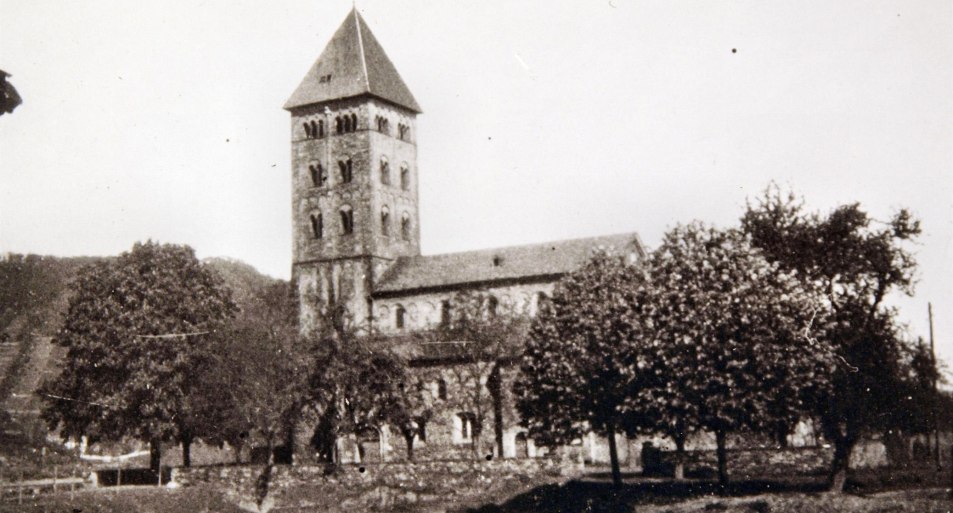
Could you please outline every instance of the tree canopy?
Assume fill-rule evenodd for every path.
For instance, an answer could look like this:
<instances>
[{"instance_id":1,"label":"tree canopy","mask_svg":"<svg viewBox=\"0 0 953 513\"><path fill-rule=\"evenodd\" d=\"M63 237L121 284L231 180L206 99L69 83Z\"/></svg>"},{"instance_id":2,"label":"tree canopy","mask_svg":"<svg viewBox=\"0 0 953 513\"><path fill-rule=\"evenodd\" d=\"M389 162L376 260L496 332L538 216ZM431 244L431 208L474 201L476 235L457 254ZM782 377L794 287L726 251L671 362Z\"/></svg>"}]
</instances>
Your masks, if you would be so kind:
<instances>
[{"instance_id":1,"label":"tree canopy","mask_svg":"<svg viewBox=\"0 0 953 513\"><path fill-rule=\"evenodd\" d=\"M310 342L299 336L296 321L297 312L288 283L263 281L250 287L242 296L241 311L220 337L215 338L197 376L192 399L196 403L194 421L196 435L211 443L227 442L239 455L246 442L268 448L269 458L273 458L276 447L284 442L296 413L302 405L306 378L311 371Z\"/></svg>"},{"instance_id":2,"label":"tree canopy","mask_svg":"<svg viewBox=\"0 0 953 513\"><path fill-rule=\"evenodd\" d=\"M385 424L391 423L407 430L414 414L405 408L413 406L406 395L411 385L405 362L382 338L373 333L361 333L348 321L349 315L346 310L332 302L326 310L332 318L323 325L328 327L325 332L318 334L313 347L313 365L306 382L305 399L308 410L317 416L318 422L311 442L322 458L330 462L341 463L337 442L341 437L352 435L359 438L363 432L375 431L379 434Z\"/></svg>"},{"instance_id":3,"label":"tree canopy","mask_svg":"<svg viewBox=\"0 0 953 513\"><path fill-rule=\"evenodd\" d=\"M689 433L702 430L717 434L720 479L727 480L725 435L743 429L764 431L799 418L826 386L833 354L824 337L827 321L820 293L769 262L737 231L720 231L697 223L673 228L647 260L633 265L608 254L596 254L586 266L560 280L551 299L533 323L516 387L518 407L531 436L544 443L566 443L590 430L608 437L615 483L620 481L614 437L615 433L661 432L673 437L680 452Z\"/></svg>"},{"instance_id":4,"label":"tree canopy","mask_svg":"<svg viewBox=\"0 0 953 513\"><path fill-rule=\"evenodd\" d=\"M137 244L114 260L98 262L84 269L72 285L73 293L63 326L53 341L67 349L67 361L61 374L43 385L41 391L46 403L43 415L53 429L60 428L64 437L87 435L94 439L117 439L127 436L149 441L155 449L160 441L179 439L182 434L181 418L185 415L195 370L211 339L223 330L225 322L236 312L228 290L223 286L219 277L200 263L190 247L150 242ZM153 466L159 464L154 453Z\"/></svg>"},{"instance_id":5,"label":"tree canopy","mask_svg":"<svg viewBox=\"0 0 953 513\"><path fill-rule=\"evenodd\" d=\"M654 383L645 390L650 399L639 410L655 421L657 428L673 437L680 448L688 431L702 430L716 433L720 481L727 481L725 434L742 429L768 431L779 422L795 422L825 388L832 365L832 352L826 341L826 317L821 294L799 281L793 272L770 263L739 232L716 230L697 223L677 227L667 233L647 263L650 284L644 297L643 318L647 330L641 335L652 340L652 349L646 357Z\"/></svg>"},{"instance_id":6,"label":"tree canopy","mask_svg":"<svg viewBox=\"0 0 953 513\"><path fill-rule=\"evenodd\" d=\"M550 300L544 303L531 326L515 387L516 405L532 439L546 445L567 444L591 430L608 437L614 483L621 484L621 477L615 443L615 434L634 430L643 418L631 415L638 408L627 407L627 401L641 396L643 374L636 370L644 364L635 348L641 341L636 315L640 280L639 269L626 265L619 256L596 254L583 268L569 274L558 283Z\"/></svg>"},{"instance_id":7,"label":"tree canopy","mask_svg":"<svg viewBox=\"0 0 953 513\"><path fill-rule=\"evenodd\" d=\"M839 206L826 216L805 211L801 199L772 185L757 202L749 205L741 220L742 230L750 236L753 244L782 269L795 272L803 282L812 284L824 291L832 327L828 335L838 362L830 391L815 408L825 437L836 445L831 474L832 489L841 490L845 481L851 450L863 434L888 429L895 418L894 407L903 402L903 341L895 322L895 312L883 305L884 298L893 291L912 293L916 262L906 245L921 233L919 222L906 210L899 210L886 222L875 221L855 203Z\"/></svg>"}]
</instances>

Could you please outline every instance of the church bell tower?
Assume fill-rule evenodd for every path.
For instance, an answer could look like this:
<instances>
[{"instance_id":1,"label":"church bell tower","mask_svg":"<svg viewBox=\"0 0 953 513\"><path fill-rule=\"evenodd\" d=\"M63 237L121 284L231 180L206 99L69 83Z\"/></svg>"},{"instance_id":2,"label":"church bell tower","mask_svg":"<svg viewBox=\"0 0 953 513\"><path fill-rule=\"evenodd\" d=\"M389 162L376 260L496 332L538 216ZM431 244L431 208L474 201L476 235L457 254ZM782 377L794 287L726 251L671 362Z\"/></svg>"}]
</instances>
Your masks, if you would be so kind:
<instances>
[{"instance_id":1,"label":"church bell tower","mask_svg":"<svg viewBox=\"0 0 953 513\"><path fill-rule=\"evenodd\" d=\"M371 300L375 279L399 257L420 255L416 146L416 116L422 110L358 12L354 8L340 26L284 107L291 113L293 254L292 280L298 295L301 331L306 333L322 327L331 307L344 305L353 327L368 327L372 310Z\"/></svg>"}]
</instances>

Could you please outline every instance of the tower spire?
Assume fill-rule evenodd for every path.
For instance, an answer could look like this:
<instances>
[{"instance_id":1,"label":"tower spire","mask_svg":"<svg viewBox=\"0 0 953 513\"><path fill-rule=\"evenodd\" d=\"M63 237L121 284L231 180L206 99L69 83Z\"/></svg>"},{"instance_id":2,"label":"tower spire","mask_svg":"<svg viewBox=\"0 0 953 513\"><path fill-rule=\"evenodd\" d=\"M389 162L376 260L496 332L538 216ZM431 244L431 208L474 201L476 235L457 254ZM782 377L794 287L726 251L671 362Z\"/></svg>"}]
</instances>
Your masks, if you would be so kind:
<instances>
[{"instance_id":1,"label":"tower spire","mask_svg":"<svg viewBox=\"0 0 953 513\"><path fill-rule=\"evenodd\" d=\"M285 109L290 110L309 105L365 95L370 95L417 113L422 112L412 94L357 9L355 1L351 11L332 37L318 59L291 96L285 105Z\"/></svg>"}]
</instances>

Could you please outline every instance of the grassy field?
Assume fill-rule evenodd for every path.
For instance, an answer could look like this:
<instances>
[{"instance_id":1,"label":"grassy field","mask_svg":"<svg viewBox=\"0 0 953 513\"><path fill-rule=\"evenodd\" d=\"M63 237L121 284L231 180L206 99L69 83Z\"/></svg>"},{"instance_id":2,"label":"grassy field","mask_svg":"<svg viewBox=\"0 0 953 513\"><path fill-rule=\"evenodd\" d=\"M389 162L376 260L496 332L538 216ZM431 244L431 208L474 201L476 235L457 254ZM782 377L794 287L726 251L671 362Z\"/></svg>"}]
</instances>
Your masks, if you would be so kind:
<instances>
[{"instance_id":1,"label":"grassy field","mask_svg":"<svg viewBox=\"0 0 953 513\"><path fill-rule=\"evenodd\" d=\"M713 483L681 483L661 482L628 484L620 490L613 489L608 483L571 481L560 485L537 488L495 504L488 504L478 508L462 510L468 513L605 513L639 512L656 513L708 513L712 512L745 513L855 512L862 513L950 513L953 509L953 503L946 488L922 488L859 494L855 492L833 495L823 492L820 484L806 486L802 484L795 486L767 482L737 483L724 496Z\"/></svg>"},{"instance_id":2,"label":"grassy field","mask_svg":"<svg viewBox=\"0 0 953 513\"><path fill-rule=\"evenodd\" d=\"M804 494L800 493L756 496L722 499L705 498L689 500L673 505L655 505L637 508L639 512L652 513L709 513L713 512L734 513L837 513L845 512L856 513L949 513L953 508L953 504L944 489L921 489L904 491L884 492L867 496L848 495L832 496L825 494Z\"/></svg>"},{"instance_id":3,"label":"grassy field","mask_svg":"<svg viewBox=\"0 0 953 513\"><path fill-rule=\"evenodd\" d=\"M102 488L78 492L71 501L68 494L60 493L56 497L46 496L35 500L25 499L22 505L13 500L8 500L0 504L0 512L5 513L239 513L245 511L233 504L220 492L206 488L171 489L152 487L128 487L116 493L115 489Z\"/></svg>"}]
</instances>

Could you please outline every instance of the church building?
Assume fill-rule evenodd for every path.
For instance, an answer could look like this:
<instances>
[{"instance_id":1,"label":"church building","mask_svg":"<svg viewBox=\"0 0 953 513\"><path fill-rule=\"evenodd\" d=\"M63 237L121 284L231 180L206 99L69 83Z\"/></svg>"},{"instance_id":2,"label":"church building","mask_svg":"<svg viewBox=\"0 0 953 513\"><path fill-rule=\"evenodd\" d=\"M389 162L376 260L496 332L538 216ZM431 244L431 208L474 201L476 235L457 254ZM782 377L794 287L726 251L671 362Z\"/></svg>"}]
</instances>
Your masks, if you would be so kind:
<instances>
[{"instance_id":1,"label":"church building","mask_svg":"<svg viewBox=\"0 0 953 513\"><path fill-rule=\"evenodd\" d=\"M329 304L345 305L353 324L398 339L448 322L454 315L453 299L463 292L478 292L492 300L493 305L531 317L561 277L585 264L595 248L611 250L636 260L646 254L638 235L633 233L437 255L420 254L419 178L422 171L418 168L416 118L423 110L356 9L350 12L285 105L291 116L293 257L292 280L300 303L299 320L303 331L311 331L320 325ZM413 367L423 380L433 412L422 420L414 448L421 457L441 458L459 456L471 447L478 417L463 400L455 400L461 386L453 359L424 349L414 352ZM484 426L485 444L476 450L502 457L532 457L538 454L508 403L502 421L496 421L496 441L490 426ZM384 426L364 439L354 441L349 457L357 461L403 458L403 440Z\"/></svg>"}]
</instances>

